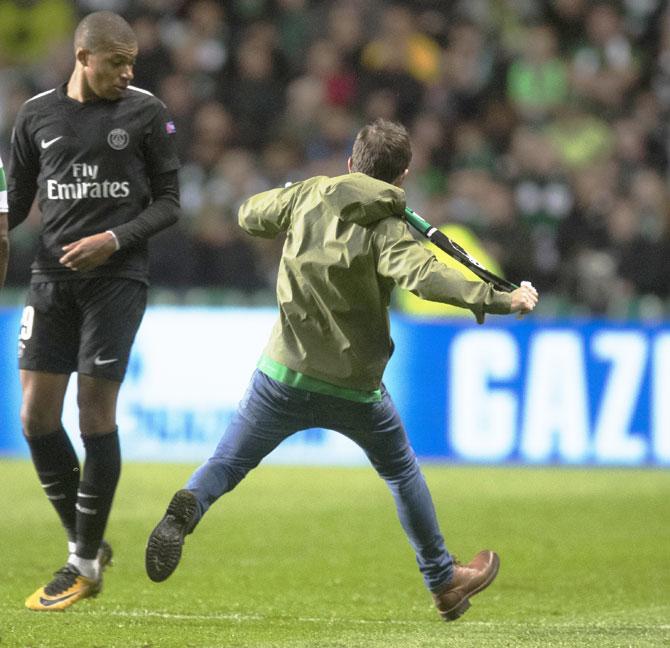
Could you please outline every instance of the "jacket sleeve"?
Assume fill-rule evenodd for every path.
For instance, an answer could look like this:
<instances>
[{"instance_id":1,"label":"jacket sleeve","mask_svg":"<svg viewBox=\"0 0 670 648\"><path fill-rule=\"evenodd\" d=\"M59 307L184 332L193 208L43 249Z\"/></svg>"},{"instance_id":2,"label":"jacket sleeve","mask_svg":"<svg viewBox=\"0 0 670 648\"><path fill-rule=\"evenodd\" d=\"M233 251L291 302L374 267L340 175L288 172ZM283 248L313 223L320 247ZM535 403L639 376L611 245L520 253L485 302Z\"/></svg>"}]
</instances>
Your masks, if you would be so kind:
<instances>
[{"instance_id":1,"label":"jacket sleeve","mask_svg":"<svg viewBox=\"0 0 670 648\"><path fill-rule=\"evenodd\" d=\"M485 313L509 314L511 307L511 296L507 293L495 290L489 283L467 280L461 273L439 262L432 253L413 238L403 220L396 220L383 232L376 233L377 257L377 270L380 275L391 280L397 285L426 300L440 302L471 310L479 324L483 323Z\"/></svg>"},{"instance_id":2,"label":"jacket sleeve","mask_svg":"<svg viewBox=\"0 0 670 648\"><path fill-rule=\"evenodd\" d=\"M295 198L300 190L301 183L297 183L285 188L275 189L256 194L245 201L239 209L238 218L239 225L251 235L266 238L273 238L279 233L288 229L291 219L291 212Z\"/></svg>"}]
</instances>

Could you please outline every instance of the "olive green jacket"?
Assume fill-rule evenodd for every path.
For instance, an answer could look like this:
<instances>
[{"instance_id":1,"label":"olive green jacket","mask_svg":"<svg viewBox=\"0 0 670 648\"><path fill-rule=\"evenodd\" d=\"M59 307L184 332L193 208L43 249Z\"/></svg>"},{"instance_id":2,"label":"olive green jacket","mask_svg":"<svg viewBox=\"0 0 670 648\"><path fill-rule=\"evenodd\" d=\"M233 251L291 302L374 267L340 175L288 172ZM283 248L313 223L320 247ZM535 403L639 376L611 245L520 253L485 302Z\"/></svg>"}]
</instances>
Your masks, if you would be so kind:
<instances>
[{"instance_id":1,"label":"olive green jacket","mask_svg":"<svg viewBox=\"0 0 670 648\"><path fill-rule=\"evenodd\" d=\"M279 189L270 190L251 197L239 209L239 224L251 235L272 238L282 231L287 233L278 273L277 290L279 317L263 355L294 372L340 387L367 392L378 390L393 347L390 336L389 307L392 289L398 285L425 299L452 304L471 310L479 323L483 322L485 313L510 313L511 295L494 290L489 284L467 280L457 271L444 266L423 246L413 238L403 217L406 196L401 189L361 173L353 173L333 178L320 176Z\"/></svg>"}]
</instances>

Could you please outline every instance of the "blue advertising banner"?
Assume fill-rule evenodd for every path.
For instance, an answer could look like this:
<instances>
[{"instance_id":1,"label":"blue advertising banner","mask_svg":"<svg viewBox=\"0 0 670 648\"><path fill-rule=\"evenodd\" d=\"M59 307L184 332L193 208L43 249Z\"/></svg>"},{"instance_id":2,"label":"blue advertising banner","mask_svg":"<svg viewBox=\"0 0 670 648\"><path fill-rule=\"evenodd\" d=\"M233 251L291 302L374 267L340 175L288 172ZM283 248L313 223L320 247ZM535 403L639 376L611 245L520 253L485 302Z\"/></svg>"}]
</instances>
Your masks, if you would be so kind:
<instances>
[{"instance_id":1,"label":"blue advertising banner","mask_svg":"<svg viewBox=\"0 0 670 648\"><path fill-rule=\"evenodd\" d=\"M13 308L0 308L0 454L19 454L28 452L21 434L19 415L21 397L17 366L18 336L21 310Z\"/></svg>"},{"instance_id":2,"label":"blue advertising banner","mask_svg":"<svg viewBox=\"0 0 670 648\"><path fill-rule=\"evenodd\" d=\"M621 325L608 322L554 323L493 317L482 327L464 320L426 322L395 316L392 325L396 349L384 379L400 411L417 454L431 459L483 463L670 465L670 329L666 326ZM201 461L210 455L245 389L277 314L271 309L222 309L155 307L148 310L138 335L119 401L119 426L126 459ZM18 373L16 367L16 340L20 316L19 310L0 310L0 454L28 454L20 430ZM365 462L364 454L352 443L332 431L312 430L294 436L272 453L270 460L288 463L348 464ZM73 433L77 428L74 378L64 405L64 425Z\"/></svg>"},{"instance_id":3,"label":"blue advertising banner","mask_svg":"<svg viewBox=\"0 0 670 648\"><path fill-rule=\"evenodd\" d=\"M419 323L413 320L396 318L393 329L398 351L389 372L395 389L395 398L419 455L475 462L499 462L642 465L647 464L669 465L670 457L670 330L665 326L620 325L609 322L570 323L516 322L501 324L501 318L490 318L496 323L478 327L465 324Z\"/></svg>"}]
</instances>

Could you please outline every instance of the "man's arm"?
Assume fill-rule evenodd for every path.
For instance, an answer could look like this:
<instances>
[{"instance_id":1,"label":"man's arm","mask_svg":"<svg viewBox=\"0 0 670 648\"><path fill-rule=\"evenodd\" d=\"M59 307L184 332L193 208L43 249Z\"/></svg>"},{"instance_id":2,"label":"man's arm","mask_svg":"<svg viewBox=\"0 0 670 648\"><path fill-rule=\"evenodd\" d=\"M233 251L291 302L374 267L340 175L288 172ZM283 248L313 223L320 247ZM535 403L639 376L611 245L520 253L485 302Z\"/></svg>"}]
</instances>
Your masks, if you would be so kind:
<instances>
[{"instance_id":1,"label":"man's arm","mask_svg":"<svg viewBox=\"0 0 670 648\"><path fill-rule=\"evenodd\" d=\"M424 299L445 303L471 310L479 323L483 323L485 313L507 314L511 312L530 312L537 301L537 292L533 297L534 289L523 286L512 293L506 293L496 290L489 284L483 282L466 280L461 273L442 264L426 249L412 237L404 223L399 220L391 223L391 229L377 235L376 240L378 247L378 270L381 275L390 279L397 285Z\"/></svg>"},{"instance_id":2,"label":"man's arm","mask_svg":"<svg viewBox=\"0 0 670 648\"><path fill-rule=\"evenodd\" d=\"M239 209L238 218L239 225L251 235L266 238L274 238L279 232L288 230L290 222L291 210L302 183L297 183L284 188L275 189L256 194L245 201Z\"/></svg>"},{"instance_id":3,"label":"man's arm","mask_svg":"<svg viewBox=\"0 0 670 648\"><path fill-rule=\"evenodd\" d=\"M39 172L39 153L36 149L28 132L27 119L24 106L17 117L11 140L11 149L6 178L7 184L8 210L8 229L11 230L25 220L29 214L37 191L37 180Z\"/></svg>"},{"instance_id":4,"label":"man's arm","mask_svg":"<svg viewBox=\"0 0 670 648\"><path fill-rule=\"evenodd\" d=\"M114 252L121 248L137 244L144 241L177 221L180 207L178 177L177 171L171 171L166 173L158 174L151 182L153 202L134 219L110 230L80 239L63 247L64 255L58 260L61 264L75 271L84 271L91 270L105 263Z\"/></svg>"}]
</instances>

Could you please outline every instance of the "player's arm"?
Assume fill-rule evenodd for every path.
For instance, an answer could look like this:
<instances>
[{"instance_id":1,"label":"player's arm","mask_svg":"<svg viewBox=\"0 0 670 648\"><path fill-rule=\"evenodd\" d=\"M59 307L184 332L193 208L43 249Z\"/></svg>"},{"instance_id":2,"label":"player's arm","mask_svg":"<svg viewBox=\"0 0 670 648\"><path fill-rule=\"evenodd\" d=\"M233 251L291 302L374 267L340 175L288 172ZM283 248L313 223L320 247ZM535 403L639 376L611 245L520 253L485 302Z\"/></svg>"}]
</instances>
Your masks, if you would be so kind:
<instances>
[{"instance_id":1,"label":"player's arm","mask_svg":"<svg viewBox=\"0 0 670 648\"><path fill-rule=\"evenodd\" d=\"M3 288L6 276L9 254L8 221L8 214L7 193L6 180L2 161L0 158L0 289Z\"/></svg>"},{"instance_id":2,"label":"player's arm","mask_svg":"<svg viewBox=\"0 0 670 648\"><path fill-rule=\"evenodd\" d=\"M0 161L0 194L4 194L0 200L0 288L4 287L9 257L9 243L8 232L26 219L30 212L37 190L37 180L39 172L39 154L29 134L29 126L24 107L19 111L12 134L10 156L6 175Z\"/></svg>"},{"instance_id":3,"label":"player's arm","mask_svg":"<svg viewBox=\"0 0 670 648\"><path fill-rule=\"evenodd\" d=\"M257 194L246 200L239 209L238 216L239 225L251 235L266 238L274 238L279 233L288 229L290 222L291 211L295 198L299 192L301 183L297 183L284 188L274 189Z\"/></svg>"},{"instance_id":4,"label":"player's arm","mask_svg":"<svg viewBox=\"0 0 670 648\"><path fill-rule=\"evenodd\" d=\"M8 229L11 230L25 220L29 215L37 190L37 180L39 172L39 154L30 135L30 129L29 120L25 113L25 104L18 115L12 132L10 156L7 168L6 179L8 203Z\"/></svg>"},{"instance_id":5,"label":"player's arm","mask_svg":"<svg viewBox=\"0 0 670 648\"><path fill-rule=\"evenodd\" d=\"M75 271L84 271L91 270L105 263L113 253L122 248L135 245L144 241L177 221L180 208L178 174L176 170L156 175L151 181L152 203L134 219L110 230L84 238L63 246L63 256L58 260L61 264Z\"/></svg>"},{"instance_id":6,"label":"player's arm","mask_svg":"<svg viewBox=\"0 0 670 648\"><path fill-rule=\"evenodd\" d=\"M0 211L0 289L2 289L5 282L9 256L8 218L7 212Z\"/></svg>"},{"instance_id":7,"label":"player's arm","mask_svg":"<svg viewBox=\"0 0 670 648\"><path fill-rule=\"evenodd\" d=\"M449 304L471 310L479 323L483 323L485 313L509 314L514 307L520 310L520 304L514 302L511 294L495 290L491 285L483 282L467 280L461 273L439 262L434 255L412 237L405 224L400 220L391 222L391 227L376 235L375 240L378 247L378 272L383 276L390 279L397 285L424 299Z\"/></svg>"}]
</instances>

